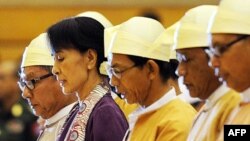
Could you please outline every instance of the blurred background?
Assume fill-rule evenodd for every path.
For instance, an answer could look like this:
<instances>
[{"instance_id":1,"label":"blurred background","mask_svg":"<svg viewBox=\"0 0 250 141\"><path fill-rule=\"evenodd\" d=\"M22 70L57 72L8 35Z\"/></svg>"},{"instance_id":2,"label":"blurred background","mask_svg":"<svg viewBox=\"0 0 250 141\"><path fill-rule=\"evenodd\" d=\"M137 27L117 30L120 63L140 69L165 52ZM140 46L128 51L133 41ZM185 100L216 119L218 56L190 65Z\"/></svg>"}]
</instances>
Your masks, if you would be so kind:
<instances>
[{"instance_id":1,"label":"blurred background","mask_svg":"<svg viewBox=\"0 0 250 141\"><path fill-rule=\"evenodd\" d=\"M68 17L73 16L80 13L85 11L92 10L100 12L106 16L114 25L118 24L134 16L144 14L144 12L152 12L157 15L165 26L166 27L172 24L180 18L184 13L188 9L198 5L205 4L217 4L220 2L217 0L137 0L139 1L131 0L0 0L0 61L8 59L15 60L19 60L24 49L29 43L35 37L46 30L49 26L64 18Z\"/></svg>"}]
</instances>

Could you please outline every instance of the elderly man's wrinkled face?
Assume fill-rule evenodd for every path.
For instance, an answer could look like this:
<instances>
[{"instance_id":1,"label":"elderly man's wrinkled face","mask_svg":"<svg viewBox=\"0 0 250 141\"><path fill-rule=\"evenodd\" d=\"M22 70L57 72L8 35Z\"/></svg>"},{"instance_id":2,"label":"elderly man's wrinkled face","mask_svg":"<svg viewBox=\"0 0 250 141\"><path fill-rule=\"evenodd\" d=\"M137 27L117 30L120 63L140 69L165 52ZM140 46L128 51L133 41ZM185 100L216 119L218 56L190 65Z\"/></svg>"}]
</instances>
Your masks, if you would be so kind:
<instances>
[{"instance_id":1,"label":"elderly man's wrinkled face","mask_svg":"<svg viewBox=\"0 0 250 141\"><path fill-rule=\"evenodd\" d=\"M23 82L26 82L26 84L30 83L34 83L32 85L34 86L33 89L29 88L27 85L21 88L23 92L23 97L27 100L35 115L40 116L45 119L49 118L58 112L60 109L69 104L67 102L69 98L64 95L61 91L59 84L53 76L54 75L51 75L47 77L40 80L37 79L41 77L41 76L45 76L50 73L46 70L38 66L30 66L32 67L28 67L22 68L21 72L21 76L20 80ZM36 79L39 81L35 81L31 82L31 80L35 80Z\"/></svg>"},{"instance_id":2,"label":"elderly man's wrinkled face","mask_svg":"<svg viewBox=\"0 0 250 141\"><path fill-rule=\"evenodd\" d=\"M203 99L204 99L208 98L211 94L220 84L217 77L214 74L214 73L213 69L208 66L208 57L205 53L204 49L202 48L190 48L186 49L181 49L177 50L177 55L179 63L178 70L177 68L178 74L178 75L183 77L184 79L184 83L189 91L190 95L193 97L197 97Z\"/></svg>"},{"instance_id":3,"label":"elderly man's wrinkled face","mask_svg":"<svg viewBox=\"0 0 250 141\"><path fill-rule=\"evenodd\" d=\"M142 105L143 105L147 98L149 91L150 85L150 81L144 68L144 67L141 68L137 66L135 66L134 62L129 59L128 56L120 54L114 54L110 56L109 55L108 61L110 66L109 70L110 84L115 87L117 92L122 94L127 99L128 103L138 103Z\"/></svg>"},{"instance_id":4,"label":"elderly man's wrinkled face","mask_svg":"<svg viewBox=\"0 0 250 141\"><path fill-rule=\"evenodd\" d=\"M228 86L236 90L237 91L241 92L250 87L250 58L249 60L250 52L250 37L248 36L241 35L227 34L216 34L212 36L212 46L210 47L211 53L211 61L212 67L216 69L217 71L217 75L226 82ZM215 50L220 53L214 53L216 52L212 50ZM223 48L227 48L228 49L223 49Z\"/></svg>"}]
</instances>

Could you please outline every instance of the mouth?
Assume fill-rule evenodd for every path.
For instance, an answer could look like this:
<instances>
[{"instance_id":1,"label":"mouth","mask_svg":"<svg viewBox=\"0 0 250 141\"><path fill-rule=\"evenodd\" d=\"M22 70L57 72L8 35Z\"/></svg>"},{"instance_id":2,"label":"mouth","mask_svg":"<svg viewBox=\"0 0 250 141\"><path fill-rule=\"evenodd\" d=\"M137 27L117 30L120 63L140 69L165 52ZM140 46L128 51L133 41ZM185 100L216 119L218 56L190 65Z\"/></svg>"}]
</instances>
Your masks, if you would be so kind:
<instances>
[{"instance_id":1,"label":"mouth","mask_svg":"<svg viewBox=\"0 0 250 141\"><path fill-rule=\"evenodd\" d=\"M215 76L217 76L219 81L222 82L226 80L227 76L221 72L220 72L219 68L215 68L214 71Z\"/></svg>"},{"instance_id":2,"label":"mouth","mask_svg":"<svg viewBox=\"0 0 250 141\"><path fill-rule=\"evenodd\" d=\"M30 108L34 110L35 110L35 109L38 105L39 104L34 104L30 102L29 101Z\"/></svg>"},{"instance_id":3,"label":"mouth","mask_svg":"<svg viewBox=\"0 0 250 141\"><path fill-rule=\"evenodd\" d=\"M186 82L184 82L184 84L189 91L192 87L192 85L190 83Z\"/></svg>"},{"instance_id":4,"label":"mouth","mask_svg":"<svg viewBox=\"0 0 250 141\"><path fill-rule=\"evenodd\" d=\"M227 81L227 76L225 75L219 75L219 78L218 78L220 82Z\"/></svg>"},{"instance_id":5,"label":"mouth","mask_svg":"<svg viewBox=\"0 0 250 141\"><path fill-rule=\"evenodd\" d=\"M58 80L60 85L60 87L64 87L66 82L65 80Z\"/></svg>"}]
</instances>

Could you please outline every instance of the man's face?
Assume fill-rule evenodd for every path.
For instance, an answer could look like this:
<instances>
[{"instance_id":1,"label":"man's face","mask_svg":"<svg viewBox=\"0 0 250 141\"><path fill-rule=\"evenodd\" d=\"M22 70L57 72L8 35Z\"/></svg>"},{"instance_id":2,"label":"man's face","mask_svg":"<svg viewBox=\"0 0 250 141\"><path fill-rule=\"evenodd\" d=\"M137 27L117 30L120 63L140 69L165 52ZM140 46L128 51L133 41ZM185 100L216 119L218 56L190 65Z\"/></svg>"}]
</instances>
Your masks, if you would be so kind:
<instances>
[{"instance_id":1,"label":"man's face","mask_svg":"<svg viewBox=\"0 0 250 141\"><path fill-rule=\"evenodd\" d=\"M245 38L241 38L244 36L232 34L216 34L212 35L212 45L210 48L210 50L215 50L214 52L212 51L211 60L212 67L216 70L218 70L217 75L226 82L228 86L234 89L239 92L241 92L250 87L250 61L249 57L250 53L250 40L249 36ZM229 44L232 43L233 41L233 44Z\"/></svg>"},{"instance_id":2,"label":"man's face","mask_svg":"<svg viewBox=\"0 0 250 141\"><path fill-rule=\"evenodd\" d=\"M138 103L142 105L144 104L144 103L147 99L148 94L150 85L150 81L147 75L146 70L143 66L142 68L135 66L134 62L129 59L128 56L120 54L112 54L108 59L109 64L113 70L114 73L118 74L117 76L113 75L111 75L110 84L115 87L117 92L122 94L127 99L128 103Z\"/></svg>"},{"instance_id":3,"label":"man's face","mask_svg":"<svg viewBox=\"0 0 250 141\"><path fill-rule=\"evenodd\" d=\"M67 105L68 105L67 100L70 98L62 94L59 84L55 79L53 75L44 79L38 81L34 83L34 89L27 88L27 85L23 90L23 98L25 98L28 102L33 111L36 116L40 116L45 119L49 118L59 111L62 108ZM28 67L22 68L21 73L21 77L22 81L26 81L26 82L40 77L45 75L49 73L48 71L38 66L30 66L32 67Z\"/></svg>"},{"instance_id":4,"label":"man's face","mask_svg":"<svg viewBox=\"0 0 250 141\"><path fill-rule=\"evenodd\" d=\"M177 71L178 71L178 75L184 78L184 83L189 91L190 95L193 97L197 97L203 99L207 99L211 94L220 84L217 78L214 74L214 73L213 69L208 66L208 57L205 53L204 49L202 48L190 48L186 49L181 49L177 50L177 55L179 63L179 65Z\"/></svg>"}]
</instances>

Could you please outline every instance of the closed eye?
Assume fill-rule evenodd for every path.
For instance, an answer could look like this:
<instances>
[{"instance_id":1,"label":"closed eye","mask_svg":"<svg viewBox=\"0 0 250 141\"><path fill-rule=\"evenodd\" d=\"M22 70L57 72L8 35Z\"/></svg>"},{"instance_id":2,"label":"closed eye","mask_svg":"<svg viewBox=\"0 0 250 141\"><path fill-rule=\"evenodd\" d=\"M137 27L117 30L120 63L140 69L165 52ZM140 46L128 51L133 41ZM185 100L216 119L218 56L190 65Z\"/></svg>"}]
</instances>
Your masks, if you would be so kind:
<instances>
[{"instance_id":1,"label":"closed eye","mask_svg":"<svg viewBox=\"0 0 250 141\"><path fill-rule=\"evenodd\" d=\"M59 61L60 62L64 60L64 57L60 56L61 55L57 55L54 57L55 61Z\"/></svg>"},{"instance_id":2,"label":"closed eye","mask_svg":"<svg viewBox=\"0 0 250 141\"><path fill-rule=\"evenodd\" d=\"M121 73L120 69L116 68L113 68L113 72L116 73Z\"/></svg>"}]
</instances>

